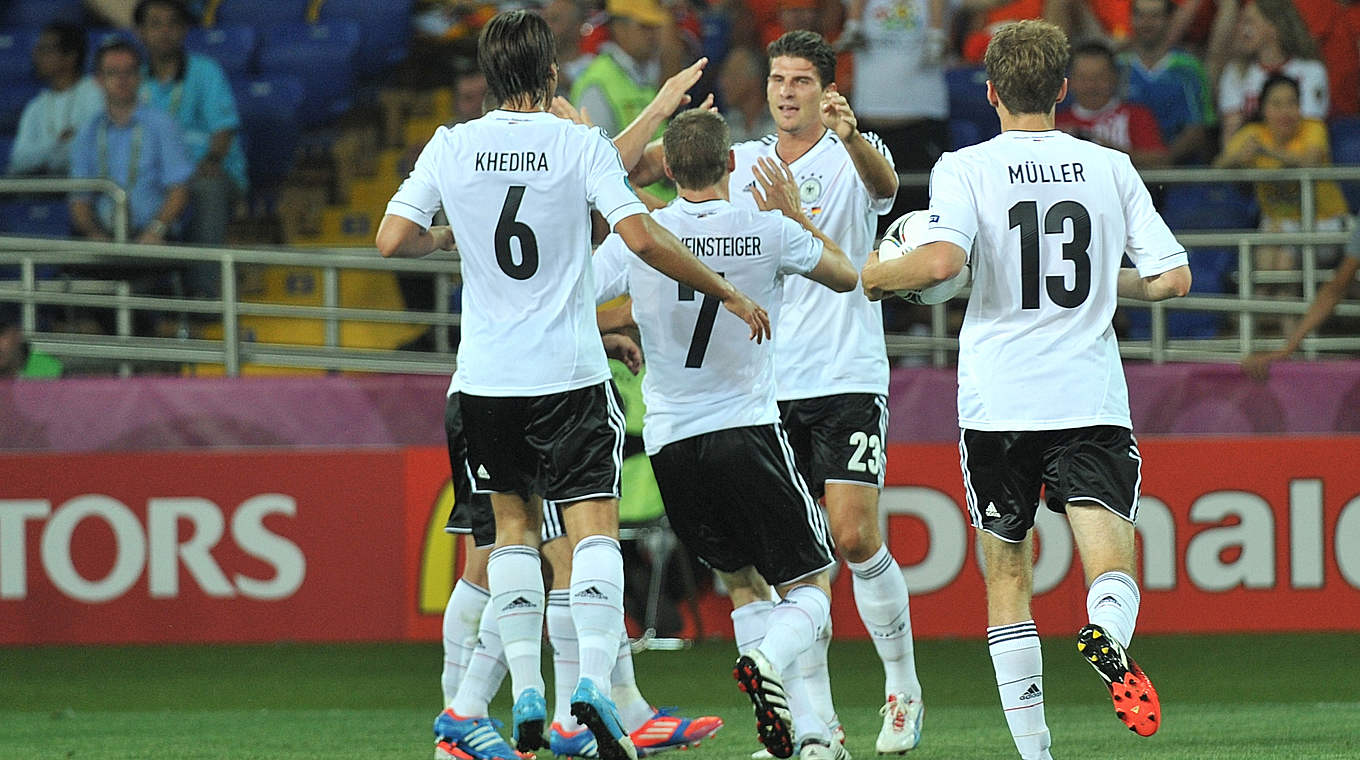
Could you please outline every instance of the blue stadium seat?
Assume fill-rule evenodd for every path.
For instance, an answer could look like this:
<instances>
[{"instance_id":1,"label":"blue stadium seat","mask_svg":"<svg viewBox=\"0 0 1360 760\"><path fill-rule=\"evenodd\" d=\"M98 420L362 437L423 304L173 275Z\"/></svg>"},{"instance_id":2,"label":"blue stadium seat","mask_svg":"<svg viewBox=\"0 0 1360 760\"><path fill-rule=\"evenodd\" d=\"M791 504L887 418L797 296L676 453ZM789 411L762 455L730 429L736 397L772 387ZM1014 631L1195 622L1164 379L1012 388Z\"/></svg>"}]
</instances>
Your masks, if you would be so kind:
<instances>
[{"instance_id":1,"label":"blue stadium seat","mask_svg":"<svg viewBox=\"0 0 1360 760\"><path fill-rule=\"evenodd\" d=\"M1253 229L1257 226L1258 210L1254 198L1236 184L1175 184L1167 187L1161 210L1163 218L1173 230Z\"/></svg>"},{"instance_id":2,"label":"blue stadium seat","mask_svg":"<svg viewBox=\"0 0 1360 760\"><path fill-rule=\"evenodd\" d=\"M14 142L14 136L7 134L0 134L0 175L7 173L10 159Z\"/></svg>"},{"instance_id":3,"label":"blue stadium seat","mask_svg":"<svg viewBox=\"0 0 1360 760\"><path fill-rule=\"evenodd\" d=\"M65 198L58 196L50 196L41 200L7 201L0 204L0 233L64 237L70 237L71 229L68 206Z\"/></svg>"},{"instance_id":4,"label":"blue stadium seat","mask_svg":"<svg viewBox=\"0 0 1360 760\"><path fill-rule=\"evenodd\" d=\"M975 125L978 136L977 143L986 140L1000 133L999 121L995 111L986 101L986 73L982 67L964 67L946 70L946 80L949 102L949 113L951 124L956 120L968 121Z\"/></svg>"},{"instance_id":5,"label":"blue stadium seat","mask_svg":"<svg viewBox=\"0 0 1360 760\"><path fill-rule=\"evenodd\" d=\"M328 22L313 24L299 23L279 24L265 29L259 53L258 65L261 74L294 74L302 80L305 96L299 116L304 127L326 123L343 114L352 106L354 95L354 60L360 43L360 30L357 22L347 19Z\"/></svg>"},{"instance_id":6,"label":"blue stadium seat","mask_svg":"<svg viewBox=\"0 0 1360 760\"><path fill-rule=\"evenodd\" d=\"M252 188L270 188L278 184L291 168L300 139L299 112L304 100L304 89L302 81L289 73L232 82L242 123L243 146L246 153Z\"/></svg>"},{"instance_id":7,"label":"blue stadium seat","mask_svg":"<svg viewBox=\"0 0 1360 760\"><path fill-rule=\"evenodd\" d=\"M358 22L362 31L361 45L356 60L356 71L361 76L368 76L380 73L388 67L405 59L410 36L411 18L414 0L391 0L379 3L368 0L323 0L319 10L319 21L325 22L343 19L348 19Z\"/></svg>"},{"instance_id":8,"label":"blue stadium seat","mask_svg":"<svg viewBox=\"0 0 1360 760\"><path fill-rule=\"evenodd\" d=\"M41 85L36 81L26 77L21 79L7 81L0 88L0 134L13 134L16 130L23 110L27 103L41 91Z\"/></svg>"},{"instance_id":9,"label":"blue stadium seat","mask_svg":"<svg viewBox=\"0 0 1360 760\"><path fill-rule=\"evenodd\" d=\"M957 118L950 118L948 123L951 145L949 149L953 150L983 142L981 131L976 123L967 119Z\"/></svg>"},{"instance_id":10,"label":"blue stadium seat","mask_svg":"<svg viewBox=\"0 0 1360 760\"><path fill-rule=\"evenodd\" d=\"M256 32L254 27L242 25L219 25L213 28L193 27L189 29L186 39L186 46L189 51L209 56L217 61L229 78L245 76L251 71L256 45Z\"/></svg>"},{"instance_id":11,"label":"blue stadium seat","mask_svg":"<svg viewBox=\"0 0 1360 760\"><path fill-rule=\"evenodd\" d=\"M7 28L0 30L0 81L8 82L18 78L28 78L32 76L32 51L37 40L41 33L37 28Z\"/></svg>"},{"instance_id":12,"label":"blue stadium seat","mask_svg":"<svg viewBox=\"0 0 1360 760\"><path fill-rule=\"evenodd\" d=\"M85 19L81 0L6 0L0 3L0 26L10 26L39 28L54 21L62 21L80 24Z\"/></svg>"},{"instance_id":13,"label":"blue stadium seat","mask_svg":"<svg viewBox=\"0 0 1360 760\"><path fill-rule=\"evenodd\" d=\"M1229 272L1235 270L1237 251L1230 249L1194 249L1189 255L1192 277L1191 294L1218 294L1229 292L1227 277ZM1221 313L1180 311L1171 310L1167 312L1166 326L1168 338L1215 338L1223 327L1224 317ZM1151 332L1151 311L1145 308L1136 308L1128 311L1128 338L1138 340L1149 339Z\"/></svg>"},{"instance_id":14,"label":"blue stadium seat","mask_svg":"<svg viewBox=\"0 0 1360 760\"><path fill-rule=\"evenodd\" d=\"M1339 165L1360 165L1360 117L1353 116L1335 118L1328 123L1333 163ZM1360 211L1360 181L1342 182L1341 185L1351 211Z\"/></svg>"},{"instance_id":15,"label":"blue stadium seat","mask_svg":"<svg viewBox=\"0 0 1360 760\"><path fill-rule=\"evenodd\" d=\"M282 23L304 22L307 18L307 11L311 0L223 0L218 6L212 19L214 25L249 25L259 29ZM380 6L386 4L375 0L374 4Z\"/></svg>"}]
</instances>

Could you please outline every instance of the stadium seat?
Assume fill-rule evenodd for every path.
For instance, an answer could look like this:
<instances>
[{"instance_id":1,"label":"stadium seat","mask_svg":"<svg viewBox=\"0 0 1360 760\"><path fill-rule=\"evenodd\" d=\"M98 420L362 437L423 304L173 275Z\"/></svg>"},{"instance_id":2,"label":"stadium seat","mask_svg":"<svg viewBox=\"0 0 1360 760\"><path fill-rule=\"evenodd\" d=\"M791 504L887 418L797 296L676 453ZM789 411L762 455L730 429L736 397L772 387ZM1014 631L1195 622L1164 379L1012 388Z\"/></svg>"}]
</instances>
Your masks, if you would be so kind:
<instances>
[{"instance_id":1,"label":"stadium seat","mask_svg":"<svg viewBox=\"0 0 1360 760\"><path fill-rule=\"evenodd\" d=\"M21 79L7 81L0 89L0 134L12 134L16 131L23 109L29 101L39 93L41 86L37 81L25 77Z\"/></svg>"},{"instance_id":2,"label":"stadium seat","mask_svg":"<svg viewBox=\"0 0 1360 760\"><path fill-rule=\"evenodd\" d=\"M232 82L242 123L241 133L252 187L265 188L276 186L291 169L298 144L300 135L298 114L304 99L303 83L299 78L290 74L279 74Z\"/></svg>"},{"instance_id":3,"label":"stadium seat","mask_svg":"<svg viewBox=\"0 0 1360 760\"><path fill-rule=\"evenodd\" d=\"M8 173L8 167L14 141L14 136L7 134L0 134L0 175Z\"/></svg>"},{"instance_id":4,"label":"stadium seat","mask_svg":"<svg viewBox=\"0 0 1360 760\"><path fill-rule=\"evenodd\" d=\"M66 198L58 196L51 196L41 200L7 201L0 204L0 233L61 237L69 237L71 233L69 213Z\"/></svg>"},{"instance_id":5,"label":"stadium seat","mask_svg":"<svg viewBox=\"0 0 1360 760\"><path fill-rule=\"evenodd\" d=\"M32 51L41 31L35 28L10 28L0 30L0 81L9 82L19 78L28 78L33 76L32 65Z\"/></svg>"},{"instance_id":6,"label":"stadium seat","mask_svg":"<svg viewBox=\"0 0 1360 760\"><path fill-rule=\"evenodd\" d=\"M54 21L64 21L78 24L84 20L84 13L81 0L7 0L0 3L0 26L7 26L39 28Z\"/></svg>"},{"instance_id":7,"label":"stadium seat","mask_svg":"<svg viewBox=\"0 0 1360 760\"><path fill-rule=\"evenodd\" d=\"M986 78L985 70L979 67L952 68L946 72L951 130L956 120L971 122L976 128L978 136L977 142L989 139L1001 132L996 111L987 103L985 86Z\"/></svg>"},{"instance_id":8,"label":"stadium seat","mask_svg":"<svg viewBox=\"0 0 1360 760\"><path fill-rule=\"evenodd\" d=\"M205 23L211 22L211 26L228 25L249 25L259 29L282 23L300 23L306 21L308 6L312 0L222 0L209 20L205 17ZM377 7L386 3L374 2Z\"/></svg>"},{"instance_id":9,"label":"stadium seat","mask_svg":"<svg viewBox=\"0 0 1360 760\"><path fill-rule=\"evenodd\" d=\"M323 0L320 6L318 20L322 22L349 19L359 23L362 32L360 48L355 62L357 73L361 76L369 76L380 73L388 67L405 59L410 35L411 18L414 0L391 0L378 4L370 0Z\"/></svg>"},{"instance_id":10,"label":"stadium seat","mask_svg":"<svg viewBox=\"0 0 1360 760\"><path fill-rule=\"evenodd\" d=\"M1254 198L1236 184L1175 184L1167 187L1161 210L1163 218L1173 230L1254 229L1257 225L1258 210Z\"/></svg>"},{"instance_id":11,"label":"stadium seat","mask_svg":"<svg viewBox=\"0 0 1360 760\"><path fill-rule=\"evenodd\" d=\"M981 131L978 125L970 120L959 118L950 118L948 125L951 144L950 149L953 150L983 142Z\"/></svg>"},{"instance_id":12,"label":"stadium seat","mask_svg":"<svg viewBox=\"0 0 1360 760\"><path fill-rule=\"evenodd\" d=\"M1337 117L1329 122L1329 136L1331 144L1333 164L1360 166L1360 117L1350 116L1348 117ZM1360 211L1360 181L1350 181L1341 183L1350 211Z\"/></svg>"},{"instance_id":13,"label":"stadium seat","mask_svg":"<svg viewBox=\"0 0 1360 760\"><path fill-rule=\"evenodd\" d=\"M356 21L345 19L314 24L299 23L279 24L264 30L257 66L262 74L294 74L303 83L304 99L299 116L303 127L315 126L329 122L346 112L353 105L354 77L354 60L359 46L360 30Z\"/></svg>"},{"instance_id":14,"label":"stadium seat","mask_svg":"<svg viewBox=\"0 0 1360 760\"><path fill-rule=\"evenodd\" d=\"M220 25L212 28L195 27L189 28L186 40L186 46L189 51L209 56L216 60L230 78L246 76L250 73L256 46L256 33L254 27L242 25Z\"/></svg>"}]
</instances>

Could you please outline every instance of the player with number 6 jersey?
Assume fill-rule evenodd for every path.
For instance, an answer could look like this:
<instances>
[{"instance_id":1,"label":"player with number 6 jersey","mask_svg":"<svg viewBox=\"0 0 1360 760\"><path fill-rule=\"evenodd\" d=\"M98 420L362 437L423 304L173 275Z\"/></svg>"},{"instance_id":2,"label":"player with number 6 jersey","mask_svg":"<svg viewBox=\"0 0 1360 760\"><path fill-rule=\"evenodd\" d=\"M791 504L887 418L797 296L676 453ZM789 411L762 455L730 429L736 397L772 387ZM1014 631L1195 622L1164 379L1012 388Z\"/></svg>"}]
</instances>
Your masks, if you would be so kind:
<instances>
[{"instance_id":1,"label":"player with number 6 jersey","mask_svg":"<svg viewBox=\"0 0 1360 760\"><path fill-rule=\"evenodd\" d=\"M580 678L571 698L571 713L592 730L602 760L637 760L610 695L610 679L624 625L617 505L624 426L595 322L588 213L596 209L634 253L656 269L717 300L747 324L752 340L769 337L766 312L703 264L671 234L651 221L629 186L618 152L601 132L546 114L558 82L552 31L538 14L507 10L487 22L478 41L478 65L499 108L478 119L436 133L389 204L376 239L383 256L421 256L459 244L464 284L463 325L458 359L469 471L475 491L491 494L497 543L487 563L488 582L514 691L512 734L522 753L545 748L546 706L540 656L545 600L537 542L541 517L524 494L560 502L572 545L571 614L579 636ZM489 725L483 716L459 715L449 708L435 720L436 739L474 752ZM441 204L450 219L449 226L429 226Z\"/></svg>"}]
</instances>

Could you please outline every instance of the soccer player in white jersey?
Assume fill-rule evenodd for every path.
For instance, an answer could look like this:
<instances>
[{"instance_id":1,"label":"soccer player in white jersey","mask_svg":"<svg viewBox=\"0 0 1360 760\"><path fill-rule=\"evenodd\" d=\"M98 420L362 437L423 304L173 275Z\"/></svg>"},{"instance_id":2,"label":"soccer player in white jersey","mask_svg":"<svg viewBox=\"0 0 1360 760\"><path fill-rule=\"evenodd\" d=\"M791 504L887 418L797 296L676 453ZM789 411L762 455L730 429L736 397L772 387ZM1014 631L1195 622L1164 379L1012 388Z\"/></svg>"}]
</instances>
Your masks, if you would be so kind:
<instances>
[{"instance_id":1,"label":"soccer player in white jersey","mask_svg":"<svg viewBox=\"0 0 1360 760\"><path fill-rule=\"evenodd\" d=\"M734 674L754 705L760 738L772 755L788 758L795 750L795 725L803 759L844 757L844 749L818 717L799 675L798 660L829 620L831 544L824 516L809 493L779 422L772 346L750 346L740 322L717 312L717 304L635 262L616 235L601 243L594 260L600 299L629 293L649 368L642 387L647 408L643 435L671 525L682 542L718 572L730 590L734 607L768 602L767 578L783 596L738 662ZM757 171L764 192L757 195L762 208L783 208L787 214L739 208L728 201L729 145L725 121L711 110L693 109L674 118L663 138L666 171L679 187L679 199L652 214L703 259L777 315L785 276L798 275L844 293L854 289L858 278L845 253L808 221L797 201L792 178L783 167L767 159Z\"/></svg>"},{"instance_id":2,"label":"soccer player in white jersey","mask_svg":"<svg viewBox=\"0 0 1360 760\"><path fill-rule=\"evenodd\" d=\"M886 671L883 723L875 746L880 753L901 753L919 743L923 714L922 693L915 666L907 584L880 532L878 502L884 475L889 372L879 303L868 302L859 292L839 294L800 277L786 279L774 353L781 416L803 473L816 497L824 497L836 546L852 570L855 603ZM761 157L779 160L795 175L803 211L861 268L873 247L878 217L892 209L898 182L890 153L875 135L859 132L854 112L834 84L835 56L827 42L814 32L794 30L776 39L767 49L770 65L766 96L777 127L775 135L735 146L736 168L729 182L734 205L752 207L753 168ZM816 690L824 716L835 721L825 669L830 630L809 654L806 668L822 677Z\"/></svg>"},{"instance_id":3,"label":"soccer player in white jersey","mask_svg":"<svg viewBox=\"0 0 1360 760\"><path fill-rule=\"evenodd\" d=\"M1022 758L1049 758L1050 735L1045 722L1040 643L1030 609L1033 563L1032 530L1042 488L1049 509L1067 516L1089 587L1086 603L1089 621L1078 634L1078 648L1110 688L1117 716L1140 736L1153 734L1162 720L1156 691L1127 652L1139 607L1134 535L1140 485L1140 456L1132 433L1124 375L1111 322L1118 296L1153 301L1185 295L1192 281L1185 251L1156 212L1127 155L1054 130L1054 107L1065 96L1069 46L1061 29L1041 21L1021 21L999 29L986 51L987 99L999 115L1002 133L992 140L941 156L930 177L929 237L909 256L878 264L874 254L861 279L870 298L889 291L925 287L955 276L966 262L972 266L972 289L960 336L958 387L961 462L970 517L980 534L987 593L989 647L1005 717ZM1120 268L1126 253L1135 267Z\"/></svg>"},{"instance_id":4,"label":"soccer player in white jersey","mask_svg":"<svg viewBox=\"0 0 1360 760\"><path fill-rule=\"evenodd\" d=\"M597 209L633 252L666 274L719 301L749 326L751 338L769 337L768 315L759 306L700 262L675 237L651 221L629 187L616 149L599 130L572 124L545 112L556 86L555 44L546 23L537 15L514 10L496 15L482 30L477 59L499 108L476 120L437 130L388 206L376 240L384 256L420 256L459 243L464 284L463 326L458 358L462 404L474 490L492 493L498 545L488 561L488 579L515 694L512 732L521 752L543 747L547 713L540 665L544 598L536 540L540 517L519 493L535 494L564 504L567 531L573 542L572 613L580 641L580 679L572 698L572 712L595 734L603 760L636 759L609 695L610 675L623 631L621 555L617 539L617 503L623 427L622 414L610 392L608 367L595 325L588 210ZM436 732L456 743L457 721L445 711L436 722ZM451 224L429 229L432 216L442 204Z\"/></svg>"}]
</instances>

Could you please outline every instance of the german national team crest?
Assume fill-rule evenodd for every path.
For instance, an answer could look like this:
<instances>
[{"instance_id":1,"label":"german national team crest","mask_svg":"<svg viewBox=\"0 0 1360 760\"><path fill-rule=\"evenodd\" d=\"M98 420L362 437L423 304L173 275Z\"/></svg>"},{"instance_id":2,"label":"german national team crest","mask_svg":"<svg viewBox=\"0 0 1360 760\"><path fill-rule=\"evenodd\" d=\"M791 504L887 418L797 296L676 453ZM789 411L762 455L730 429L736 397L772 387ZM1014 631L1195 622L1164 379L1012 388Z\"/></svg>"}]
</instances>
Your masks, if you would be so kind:
<instances>
[{"instance_id":1,"label":"german national team crest","mask_svg":"<svg viewBox=\"0 0 1360 760\"><path fill-rule=\"evenodd\" d=\"M823 192L823 188L819 175L812 175L803 180L799 186L799 192L800 200L803 204L808 205L815 204L821 199Z\"/></svg>"}]
</instances>

